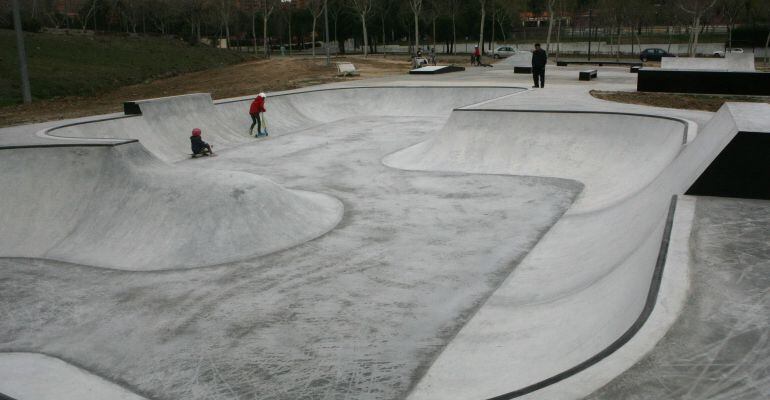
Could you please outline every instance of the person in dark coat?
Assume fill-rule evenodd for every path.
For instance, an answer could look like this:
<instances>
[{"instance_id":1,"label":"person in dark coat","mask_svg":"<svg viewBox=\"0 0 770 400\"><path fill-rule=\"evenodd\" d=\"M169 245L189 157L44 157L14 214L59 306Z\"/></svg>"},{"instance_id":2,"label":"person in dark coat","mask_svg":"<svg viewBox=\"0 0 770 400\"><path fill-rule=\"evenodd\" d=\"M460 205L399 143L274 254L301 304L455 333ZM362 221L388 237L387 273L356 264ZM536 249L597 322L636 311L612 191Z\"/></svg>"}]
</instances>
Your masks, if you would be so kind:
<instances>
[{"instance_id":1,"label":"person in dark coat","mask_svg":"<svg viewBox=\"0 0 770 400\"><path fill-rule=\"evenodd\" d=\"M534 82L533 88L544 88L545 74L545 69L547 62L547 54L541 47L539 43L537 43L533 52L532 57L532 70Z\"/></svg>"},{"instance_id":2,"label":"person in dark coat","mask_svg":"<svg viewBox=\"0 0 770 400\"><path fill-rule=\"evenodd\" d=\"M190 137L191 145L193 156L202 155L214 155L212 148L212 146L202 140L201 133L203 132L198 128L194 128L192 132L192 136Z\"/></svg>"}]
</instances>

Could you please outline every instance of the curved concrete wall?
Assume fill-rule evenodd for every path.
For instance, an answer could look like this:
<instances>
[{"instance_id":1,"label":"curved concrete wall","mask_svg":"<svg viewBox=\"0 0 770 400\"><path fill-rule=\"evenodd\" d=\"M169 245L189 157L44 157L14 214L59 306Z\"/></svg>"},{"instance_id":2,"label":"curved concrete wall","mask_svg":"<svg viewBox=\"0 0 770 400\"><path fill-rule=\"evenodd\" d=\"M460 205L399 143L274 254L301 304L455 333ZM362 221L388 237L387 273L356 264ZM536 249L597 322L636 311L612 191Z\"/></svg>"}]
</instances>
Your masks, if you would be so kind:
<instances>
[{"instance_id":1,"label":"curved concrete wall","mask_svg":"<svg viewBox=\"0 0 770 400\"><path fill-rule=\"evenodd\" d=\"M146 100L137 102L142 112L142 116L137 116L69 126L50 130L49 134L54 136L80 138L108 138L137 139L154 154L165 161L174 162L189 157L191 151L189 139L191 130L196 127L203 129L203 139L215 146L215 151L254 142L254 138L248 135L251 122L248 112L251 98L221 102L215 106L209 94L192 94L183 96ZM481 87L380 87L376 88L355 88L329 89L270 95L266 103L267 112L265 116L271 137L309 128L334 121L365 116L449 116L452 109L522 91L518 88Z\"/></svg>"},{"instance_id":2,"label":"curved concrete wall","mask_svg":"<svg viewBox=\"0 0 770 400\"><path fill-rule=\"evenodd\" d=\"M685 190L685 171L672 172L672 164L682 155L688 124L683 121L648 116L596 113L462 110L455 113L448 124L432 139L387 157L385 162L391 166L408 169L567 177L584 182L586 189L573 207L545 236L440 356L411 395L413 399L449 397L470 398L490 397L527 386L566 370L598 353L620 337L636 320L645 304L660 245L671 194ZM466 372L459 377L456 373L459 364Z\"/></svg>"},{"instance_id":3,"label":"curved concrete wall","mask_svg":"<svg viewBox=\"0 0 770 400\"><path fill-rule=\"evenodd\" d=\"M164 164L135 142L116 146L60 147L0 149L0 185L3 189L0 238L0 256L42 258L124 270L159 270L211 265L266 254L310 240L332 229L340 220L343 207L338 200L322 194L287 190L264 178L252 174L178 167Z\"/></svg>"},{"instance_id":4,"label":"curved concrete wall","mask_svg":"<svg viewBox=\"0 0 770 400\"><path fill-rule=\"evenodd\" d=\"M501 173L574 179L586 184L584 191L569 213L575 214L605 208L632 195L651 181L675 158L685 141L687 125L683 121L649 116L605 113L571 112L503 111L474 109L456 111L441 131L429 140L385 158L384 162L396 168L450 171L457 170L470 173Z\"/></svg>"}]
</instances>

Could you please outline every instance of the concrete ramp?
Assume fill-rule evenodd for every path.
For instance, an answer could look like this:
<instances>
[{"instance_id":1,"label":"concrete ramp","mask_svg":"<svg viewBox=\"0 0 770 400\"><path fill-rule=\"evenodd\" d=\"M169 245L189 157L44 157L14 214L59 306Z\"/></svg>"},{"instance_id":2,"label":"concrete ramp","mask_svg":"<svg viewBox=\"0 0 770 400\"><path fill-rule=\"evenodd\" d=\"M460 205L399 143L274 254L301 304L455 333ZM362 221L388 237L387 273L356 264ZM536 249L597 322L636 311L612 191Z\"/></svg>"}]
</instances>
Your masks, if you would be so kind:
<instances>
[{"instance_id":1,"label":"concrete ramp","mask_svg":"<svg viewBox=\"0 0 770 400\"><path fill-rule=\"evenodd\" d=\"M50 130L48 134L52 136L76 138L107 138L136 139L160 158L167 161L177 161L189 157L191 153L189 138L193 128L200 128L203 132L204 140L215 146L214 151L247 143L253 140L248 134L248 128L251 121L246 111L247 124L245 120L235 120L218 112L209 94L204 93L145 100L128 103L125 108L132 116L124 118L67 126Z\"/></svg>"},{"instance_id":2,"label":"concrete ramp","mask_svg":"<svg viewBox=\"0 0 770 400\"><path fill-rule=\"evenodd\" d=\"M399 168L425 170L460 171L471 173L499 173L564 178L577 180L585 184L585 189L570 212L574 214L606 208L633 195L650 182L676 157L685 142L688 126L687 122L675 119L637 115L590 112L565 112L509 111L468 109L455 111L441 131L429 140L385 158L384 163Z\"/></svg>"},{"instance_id":3,"label":"concrete ramp","mask_svg":"<svg viewBox=\"0 0 770 400\"><path fill-rule=\"evenodd\" d=\"M524 50L520 50L496 64L496 66L512 67L532 67L532 52Z\"/></svg>"},{"instance_id":4,"label":"concrete ramp","mask_svg":"<svg viewBox=\"0 0 770 400\"><path fill-rule=\"evenodd\" d=\"M445 349L410 395L410 399L516 397L532 392L544 384L564 379L564 373L608 350L631 330L646 304L658 258L671 196L685 191L742 128L747 115L770 133L770 106L727 104L687 146L681 143L684 125L672 121L667 135L645 134L645 120L632 116L617 119L614 132L605 132L607 148L600 148L601 139L588 136L585 127L575 123L571 114L550 113L527 127L527 138L499 141L504 134L492 133L494 139L477 143L481 137L469 130L464 148L450 131L458 128L450 124L432 140L391 156L385 161L392 165L411 170L447 168L452 171L481 172L477 166L483 164L485 173L518 174L542 171L579 178L579 170L598 172L607 169L602 175L629 192L627 196L591 187L601 184L601 180L586 181L585 196L553 227ZM559 120L573 130L575 139L564 144L578 154L595 154L580 161L569 158L556 141L547 141L548 130L531 128L546 125L548 120ZM495 129L516 137L517 125L504 120ZM646 157L651 157L650 175L634 174L633 162L640 169L648 168ZM610 136L627 134L635 137L620 142ZM497 118L480 128L491 133ZM636 160L632 154L638 146L645 157ZM506 150L511 151L521 161L505 159ZM615 117L593 115L595 121L609 120ZM516 144L498 151L506 143ZM646 145L639 135L651 140ZM627 165L622 153L631 158ZM417 154L428 158L423 162Z\"/></svg>"},{"instance_id":5,"label":"concrete ramp","mask_svg":"<svg viewBox=\"0 0 770 400\"><path fill-rule=\"evenodd\" d=\"M692 57L663 57L661 60L661 69L667 69L692 70L717 71L744 72L755 72L755 58L753 53L726 53L725 58L713 57L715 58Z\"/></svg>"},{"instance_id":6,"label":"concrete ramp","mask_svg":"<svg viewBox=\"0 0 770 400\"><path fill-rule=\"evenodd\" d=\"M455 72L460 72L465 71L465 67L453 66L427 66L411 70L410 70L409 74L416 75L428 75L443 74Z\"/></svg>"},{"instance_id":7,"label":"concrete ramp","mask_svg":"<svg viewBox=\"0 0 770 400\"><path fill-rule=\"evenodd\" d=\"M193 128L202 128L204 140L212 144L216 151L238 146L255 141L248 134L251 119L248 112L253 96L214 104L209 94L191 94L172 97L131 102L126 108L132 116L52 129L45 134L53 136L75 138L106 138L137 139L150 151L164 161L173 162L188 158L191 152L189 137ZM523 91L519 88L491 87L360 87L356 88L326 89L269 95L267 100L265 117L270 135L276 136L310 128L335 121L366 116L448 116L452 109Z\"/></svg>"},{"instance_id":8,"label":"concrete ramp","mask_svg":"<svg viewBox=\"0 0 770 400\"><path fill-rule=\"evenodd\" d=\"M287 190L264 178L252 174L209 170L193 167L182 168L161 162L136 142L112 146L87 145L59 147L0 148L0 182L3 213L0 213L0 257L43 258L107 268L140 271L188 268L222 263L261 255L287 248L314 238L332 229L342 217L342 205L338 200L322 194Z\"/></svg>"}]
</instances>

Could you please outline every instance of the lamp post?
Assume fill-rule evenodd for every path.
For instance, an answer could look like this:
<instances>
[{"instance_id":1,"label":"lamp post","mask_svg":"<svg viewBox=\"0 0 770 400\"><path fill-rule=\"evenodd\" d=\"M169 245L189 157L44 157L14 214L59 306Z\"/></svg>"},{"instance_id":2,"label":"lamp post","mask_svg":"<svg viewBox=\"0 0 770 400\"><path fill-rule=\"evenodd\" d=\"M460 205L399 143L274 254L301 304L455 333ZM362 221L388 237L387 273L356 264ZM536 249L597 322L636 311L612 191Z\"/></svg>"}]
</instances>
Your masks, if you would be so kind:
<instances>
[{"instance_id":1,"label":"lamp post","mask_svg":"<svg viewBox=\"0 0 770 400\"><path fill-rule=\"evenodd\" d=\"M26 103L31 103L32 100L27 65L27 59L23 34L18 0L13 0L13 16L18 54L23 102Z\"/></svg>"},{"instance_id":2,"label":"lamp post","mask_svg":"<svg viewBox=\"0 0 770 400\"><path fill-rule=\"evenodd\" d=\"M591 59L591 52L592 32L592 9L589 9L589 17L588 21L589 33L588 54L588 61L592 60Z\"/></svg>"},{"instance_id":3,"label":"lamp post","mask_svg":"<svg viewBox=\"0 0 770 400\"><path fill-rule=\"evenodd\" d=\"M327 67L331 65L330 56L330 42L329 31L328 8L328 0L324 1L325 35L326 58L326 65Z\"/></svg>"}]
</instances>

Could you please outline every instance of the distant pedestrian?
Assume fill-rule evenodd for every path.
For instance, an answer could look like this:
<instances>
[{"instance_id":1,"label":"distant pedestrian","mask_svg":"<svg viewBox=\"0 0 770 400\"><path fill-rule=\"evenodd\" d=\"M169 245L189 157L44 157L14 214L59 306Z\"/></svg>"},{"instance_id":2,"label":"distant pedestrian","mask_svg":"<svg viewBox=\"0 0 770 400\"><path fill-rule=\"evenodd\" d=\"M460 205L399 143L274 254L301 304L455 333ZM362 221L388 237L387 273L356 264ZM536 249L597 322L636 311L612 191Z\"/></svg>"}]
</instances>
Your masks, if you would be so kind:
<instances>
[{"instance_id":1,"label":"distant pedestrian","mask_svg":"<svg viewBox=\"0 0 770 400\"><path fill-rule=\"evenodd\" d=\"M474 51L472 58L472 65L480 66L481 64L481 51L478 45L476 45Z\"/></svg>"},{"instance_id":2,"label":"distant pedestrian","mask_svg":"<svg viewBox=\"0 0 770 400\"><path fill-rule=\"evenodd\" d=\"M533 88L544 88L545 74L545 69L547 62L547 54L541 47L539 43L535 43L535 49L532 55L532 69L534 84Z\"/></svg>"},{"instance_id":3,"label":"distant pedestrian","mask_svg":"<svg viewBox=\"0 0 770 400\"><path fill-rule=\"evenodd\" d=\"M266 112L265 103L266 97L266 93L259 93L259 95L255 98L251 104L250 108L249 113L252 119L252 123L250 129L249 134L253 136L253 130L255 125L259 128L255 137L267 136L267 129L266 127L263 135L262 128L262 113Z\"/></svg>"},{"instance_id":4,"label":"distant pedestrian","mask_svg":"<svg viewBox=\"0 0 770 400\"><path fill-rule=\"evenodd\" d=\"M431 48L429 54L429 61L431 65L436 66L436 55L435 48Z\"/></svg>"},{"instance_id":5,"label":"distant pedestrian","mask_svg":"<svg viewBox=\"0 0 770 400\"><path fill-rule=\"evenodd\" d=\"M190 138L191 144L191 148L193 157L202 156L214 156L213 150L211 145L202 140L202 131L198 128L194 128L192 131L192 135Z\"/></svg>"}]
</instances>

